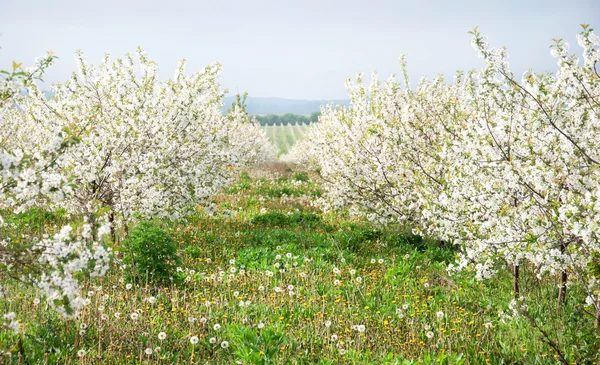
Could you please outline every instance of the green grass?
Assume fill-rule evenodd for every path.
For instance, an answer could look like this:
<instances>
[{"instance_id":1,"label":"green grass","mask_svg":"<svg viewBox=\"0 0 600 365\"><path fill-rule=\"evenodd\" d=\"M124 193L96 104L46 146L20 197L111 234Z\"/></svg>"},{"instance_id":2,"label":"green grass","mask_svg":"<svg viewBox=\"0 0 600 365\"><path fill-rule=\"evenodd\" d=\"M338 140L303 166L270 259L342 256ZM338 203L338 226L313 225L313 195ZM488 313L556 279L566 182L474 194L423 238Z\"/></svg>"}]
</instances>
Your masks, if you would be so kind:
<instances>
[{"instance_id":1,"label":"green grass","mask_svg":"<svg viewBox=\"0 0 600 365\"><path fill-rule=\"evenodd\" d=\"M266 132L269 139L274 143L278 150L278 156L287 153L292 146L299 140L303 137L307 130L310 125L303 124L301 125L290 125L282 126L284 125L264 126L262 127Z\"/></svg>"},{"instance_id":2,"label":"green grass","mask_svg":"<svg viewBox=\"0 0 600 365\"><path fill-rule=\"evenodd\" d=\"M285 176L259 179L244 173L237 182L217 197L217 214L211 218L200 212L185 222L163 225L178 245L182 263L180 275L189 278L180 285L158 286L140 281L127 290L127 268L117 261L109 276L84 283L92 304L75 320L61 320L42 304L33 304L38 295L35 290L4 279L2 285L19 294L15 302L0 301L0 310L17 312L24 323L21 335L0 332L0 348L11 353L13 361L36 363L171 364L207 363L214 364L361 364L556 364L553 349L538 339L539 335L525 318L502 321L497 313L506 311L512 296L510 275L501 267L497 278L482 282L475 281L471 273L451 276L445 270L456 254L452 247L440 247L437 242L411 234L407 227L375 227L359 218L341 214L322 214L312 206L313 196L320 193L318 178L309 173L288 171ZM586 364L597 362L600 346L590 318L578 315L577 286L571 287L568 303L556 318L554 304L556 289L551 277L540 281L524 270L522 291L536 300L529 310L545 329L557 338L571 363ZM23 215L10 218L32 230L42 230L39 219L61 220L63 216L44 216L36 211L32 216ZM87 354L80 360L75 354L83 348ZM199 337L196 345L189 343L193 335ZM163 341L157 337L161 331L168 335ZM133 312L140 316L137 320L130 319ZM144 353L147 348L153 349L151 356ZM235 211L235 215L223 214L226 210ZM353 326L365 326L364 333ZM224 340L228 342L228 348L220 347Z\"/></svg>"}]
</instances>

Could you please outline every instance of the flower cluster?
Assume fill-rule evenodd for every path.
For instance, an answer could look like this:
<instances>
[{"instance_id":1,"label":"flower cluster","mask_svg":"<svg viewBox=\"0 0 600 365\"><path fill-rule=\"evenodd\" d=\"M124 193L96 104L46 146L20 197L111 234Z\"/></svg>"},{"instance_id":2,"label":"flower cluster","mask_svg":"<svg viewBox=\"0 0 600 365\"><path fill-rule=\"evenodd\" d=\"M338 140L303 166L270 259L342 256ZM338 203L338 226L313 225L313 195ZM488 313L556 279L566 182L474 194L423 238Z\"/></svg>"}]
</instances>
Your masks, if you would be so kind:
<instances>
[{"instance_id":1,"label":"flower cluster","mask_svg":"<svg viewBox=\"0 0 600 365\"><path fill-rule=\"evenodd\" d=\"M178 218L192 210L199 201L205 200L230 181L230 168L266 158L269 150L266 137L256 124L246 122L243 111L234 110L227 119L221 111L223 93L218 83L221 66L217 64L210 65L200 72L189 76L185 75L185 61L180 62L172 80L158 81L158 67L141 49L123 59L113 60L107 55L98 67L87 63L82 53L77 53L78 71L65 84L54 85L54 95L48 100L45 94L34 86L30 88L29 96L19 103L19 107L6 111L4 126L0 134L14 150L27 149L54 138L62 130L80 130L78 143L70 148L57 160L58 170L70 176L77 187L64 203L74 212L88 214L102 207L107 207L118 222L128 222L133 216Z\"/></svg>"},{"instance_id":2,"label":"flower cluster","mask_svg":"<svg viewBox=\"0 0 600 365\"><path fill-rule=\"evenodd\" d=\"M42 291L50 305L64 315L74 315L87 301L79 293L78 273L85 272L92 276L103 276L107 271L110 252L103 244L103 237L137 217L161 217L175 219L195 210L199 202L206 201L231 180L232 168L263 161L273 156L273 148L260 128L241 108L235 108L225 117L221 111L223 92L218 83L220 64L210 65L198 73L186 76L184 60L180 62L172 80L158 81L158 66L140 49L136 54L112 61L108 54L98 67L88 64L81 53L77 53L78 71L63 84L54 85L50 99L34 82L56 57L49 55L38 62L37 68L26 72L17 72L21 66L14 65L14 71L0 85L0 208L16 214L34 206L50 212L58 206L67 208L73 221L85 222L80 228L68 224L54 235L21 237L18 245L8 237L15 229L0 218L0 233L8 233L1 238L0 268L14 278L35 283ZM6 327L17 328L10 322ZM25 86L27 93L20 92Z\"/></svg>"},{"instance_id":3,"label":"flower cluster","mask_svg":"<svg viewBox=\"0 0 600 365\"><path fill-rule=\"evenodd\" d=\"M374 74L371 86L363 85L361 74L355 83L347 83L351 107L325 108L319 121L291 154L296 159L318 168L327 184L327 193L320 203L325 210L348 207L354 212L382 224L394 221L411 224L418 232L460 245L462 254L450 270L475 269L477 279L489 278L498 271L497 262L507 263L517 268L524 263L534 267L538 276L560 273L562 290L566 290L568 272L576 272L592 292L597 286L597 279L585 267L600 254L600 206L597 197L600 192L600 176L598 168L600 160L600 78L596 69L600 58L600 37L586 25L577 40L583 49L583 61L570 54L568 45L558 41L552 46L552 55L557 59L558 71L555 75L526 72L518 82L508 67L506 49L493 49L476 29L473 33L473 45L486 64L480 71L458 72L452 84L441 77L431 80L423 79L414 90L410 86L403 57L404 86L393 78L382 84Z\"/></svg>"}]
</instances>

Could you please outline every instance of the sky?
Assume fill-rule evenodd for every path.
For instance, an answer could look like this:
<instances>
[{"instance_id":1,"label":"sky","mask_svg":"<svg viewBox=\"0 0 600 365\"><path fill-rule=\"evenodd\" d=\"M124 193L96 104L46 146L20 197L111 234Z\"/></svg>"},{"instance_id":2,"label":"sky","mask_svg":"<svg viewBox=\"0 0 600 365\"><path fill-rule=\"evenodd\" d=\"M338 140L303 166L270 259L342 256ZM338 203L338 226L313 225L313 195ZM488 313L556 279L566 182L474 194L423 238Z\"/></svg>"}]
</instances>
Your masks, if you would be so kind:
<instances>
[{"instance_id":1,"label":"sky","mask_svg":"<svg viewBox=\"0 0 600 365\"><path fill-rule=\"evenodd\" d=\"M74 52L81 48L89 61L98 64L105 53L120 57L140 46L159 64L161 79L172 77L179 58L187 58L189 73L197 72L209 63L220 62L223 66L221 85L231 93L248 92L250 96L329 100L347 98L344 81L360 72L369 76L375 69L382 80L400 72L399 56L406 54L411 79L416 80L423 76L434 77L439 73L451 78L456 70L481 67L482 61L471 46L468 31L477 26L493 46L506 46L510 55L509 62L516 75L532 68L535 72L554 71L557 64L548 52L553 38L562 38L577 50L575 35L581 31L580 23L587 23L600 30L600 0L526 0L380 1L333 0L270 1L230 0L224 1L140 0L0 0L0 69L7 69L14 60L30 66L36 57L51 50L60 57L45 77L46 83L65 81L75 69Z\"/></svg>"}]
</instances>

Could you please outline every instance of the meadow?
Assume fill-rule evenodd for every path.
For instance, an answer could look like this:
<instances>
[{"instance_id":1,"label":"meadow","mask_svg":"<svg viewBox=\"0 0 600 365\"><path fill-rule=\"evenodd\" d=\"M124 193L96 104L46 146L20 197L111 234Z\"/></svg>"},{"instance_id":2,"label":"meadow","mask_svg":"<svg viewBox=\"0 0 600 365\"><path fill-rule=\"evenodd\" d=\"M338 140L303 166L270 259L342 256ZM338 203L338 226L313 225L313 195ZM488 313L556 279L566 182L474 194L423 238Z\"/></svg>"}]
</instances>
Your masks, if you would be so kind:
<instances>
[{"instance_id":1,"label":"meadow","mask_svg":"<svg viewBox=\"0 0 600 365\"><path fill-rule=\"evenodd\" d=\"M119 364L548 364L558 363L557 353L525 317L511 318L508 304L513 295L511 275L500 274L492 280L476 281L470 273L449 275L446 269L457 253L453 247L412 234L409 227L395 226L379 227L348 213L324 214L312 204L322 193L319 175L277 162L240 173L235 182L215 196L213 205L204 208L183 222L149 221L143 231L159 231L172 239L177 251L168 255L155 235L151 246L137 253L156 269L166 269L167 278L141 272L126 259L136 248L126 242L116 241L111 269L106 276L82 280L82 292L88 303L74 319L63 319L50 309L36 289L3 277L4 290L20 293L0 303L0 311L20 313L21 333L1 332L0 339L4 363ZM570 364L598 363L600 346L594 329L573 310L577 303L568 302L552 321L543 322L545 313L553 313L556 285L540 282L523 268L522 289L540 300L531 313L542 329L552 333ZM43 233L51 226L60 227L66 219L61 213L29 212L4 216L19 229L11 232L15 244L22 237ZM177 265L162 266L166 257L176 257Z\"/></svg>"},{"instance_id":2,"label":"meadow","mask_svg":"<svg viewBox=\"0 0 600 365\"><path fill-rule=\"evenodd\" d=\"M290 149L297 141L301 139L309 128L310 124L297 124L293 125L289 124L287 125L265 125L261 127L271 142L276 146L277 152L277 156L288 153Z\"/></svg>"}]
</instances>

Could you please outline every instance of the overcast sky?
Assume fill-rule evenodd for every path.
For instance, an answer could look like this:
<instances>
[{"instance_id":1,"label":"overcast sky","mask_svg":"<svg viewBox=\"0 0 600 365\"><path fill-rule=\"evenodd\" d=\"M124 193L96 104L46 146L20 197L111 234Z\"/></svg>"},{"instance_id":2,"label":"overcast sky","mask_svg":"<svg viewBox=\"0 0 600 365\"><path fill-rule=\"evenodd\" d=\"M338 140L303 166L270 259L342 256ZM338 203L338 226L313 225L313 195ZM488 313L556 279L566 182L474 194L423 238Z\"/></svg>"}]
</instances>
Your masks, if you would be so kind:
<instances>
[{"instance_id":1,"label":"overcast sky","mask_svg":"<svg viewBox=\"0 0 600 365\"><path fill-rule=\"evenodd\" d=\"M81 48L91 62L98 63L105 52L118 57L141 46L159 63L162 78L171 77L178 59L187 58L189 72L195 72L207 64L218 61L223 64L222 85L232 93L246 91L253 96L278 97L305 99L338 99L347 97L344 81L358 72L369 74L376 69L383 79L399 71L398 60L402 53L407 55L411 78L416 79L423 75L435 76L439 72L451 77L455 70L479 67L482 62L470 45L468 31L478 25L492 45L508 47L511 67L518 74L532 67L535 71L556 70L555 62L548 53L552 38L563 38L576 48L575 35L581 30L579 23L589 23L600 31L600 0L525 0L381 1L327 0L271 1L229 0L225 1L141 0L0 0L0 69L7 68L13 59L28 65L38 56L52 49L60 58L45 78L52 82L65 80L75 69L74 52Z\"/></svg>"}]
</instances>

